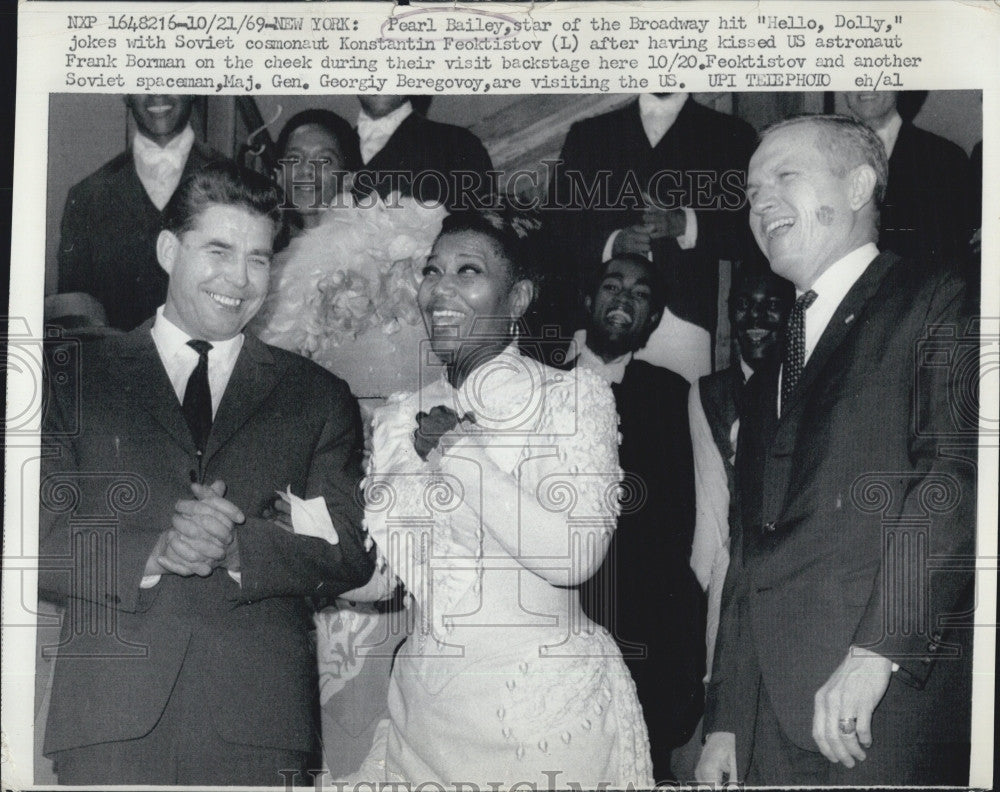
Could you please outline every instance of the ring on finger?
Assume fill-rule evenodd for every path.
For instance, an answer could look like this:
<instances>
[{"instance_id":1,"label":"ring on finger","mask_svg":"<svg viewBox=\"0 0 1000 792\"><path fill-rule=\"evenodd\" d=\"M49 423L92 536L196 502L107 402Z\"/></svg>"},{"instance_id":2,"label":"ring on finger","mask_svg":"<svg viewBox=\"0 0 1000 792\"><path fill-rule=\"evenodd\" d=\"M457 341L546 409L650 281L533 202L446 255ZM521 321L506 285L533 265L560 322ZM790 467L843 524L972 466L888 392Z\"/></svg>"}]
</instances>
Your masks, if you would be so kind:
<instances>
[{"instance_id":1,"label":"ring on finger","mask_svg":"<svg viewBox=\"0 0 1000 792\"><path fill-rule=\"evenodd\" d=\"M855 717L848 718L840 718L838 721L838 729L841 734L847 735L854 734L856 730L857 718Z\"/></svg>"}]
</instances>

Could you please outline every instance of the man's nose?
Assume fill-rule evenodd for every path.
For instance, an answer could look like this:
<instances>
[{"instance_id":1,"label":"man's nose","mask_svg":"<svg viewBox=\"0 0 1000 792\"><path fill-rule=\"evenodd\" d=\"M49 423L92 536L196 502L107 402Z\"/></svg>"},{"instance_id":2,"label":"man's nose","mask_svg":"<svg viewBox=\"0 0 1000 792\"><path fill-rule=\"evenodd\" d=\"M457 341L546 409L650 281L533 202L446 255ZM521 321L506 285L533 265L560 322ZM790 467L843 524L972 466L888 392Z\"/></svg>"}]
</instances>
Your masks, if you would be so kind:
<instances>
[{"instance_id":1,"label":"man's nose","mask_svg":"<svg viewBox=\"0 0 1000 792\"><path fill-rule=\"evenodd\" d=\"M246 258L242 256L236 255L231 258L226 268L225 275L226 280L236 286L243 287L248 283L249 264Z\"/></svg>"},{"instance_id":2,"label":"man's nose","mask_svg":"<svg viewBox=\"0 0 1000 792\"><path fill-rule=\"evenodd\" d=\"M749 199L751 212L755 214L761 214L774 205L775 201L775 192L769 187L760 187L755 192L754 196Z\"/></svg>"}]
</instances>

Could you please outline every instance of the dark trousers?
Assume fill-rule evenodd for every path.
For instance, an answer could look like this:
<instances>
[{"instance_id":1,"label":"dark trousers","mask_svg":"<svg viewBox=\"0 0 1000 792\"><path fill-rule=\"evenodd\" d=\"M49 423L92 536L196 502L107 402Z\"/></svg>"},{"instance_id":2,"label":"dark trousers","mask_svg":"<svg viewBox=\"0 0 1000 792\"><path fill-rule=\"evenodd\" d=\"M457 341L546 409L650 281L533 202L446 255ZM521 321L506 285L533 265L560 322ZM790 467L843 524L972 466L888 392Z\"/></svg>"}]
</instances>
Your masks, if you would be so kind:
<instances>
[{"instance_id":1,"label":"dark trousers","mask_svg":"<svg viewBox=\"0 0 1000 792\"><path fill-rule=\"evenodd\" d=\"M866 759L849 768L842 764L830 762L817 750L805 750L789 740L782 731L764 684L759 684L756 720L750 751L750 762L743 780L750 786L833 786L948 785L967 786L970 744L966 735L943 735L950 721L968 717L968 709L959 703L943 710L934 719L927 712L916 713L901 704L904 700L927 693L910 688L893 678L888 692L874 714L872 728L874 743L866 752Z\"/></svg>"},{"instance_id":2,"label":"dark trousers","mask_svg":"<svg viewBox=\"0 0 1000 792\"><path fill-rule=\"evenodd\" d=\"M90 745L58 752L52 755L60 785L120 785L285 786L287 778L296 784L311 783L312 779L304 773L311 757L308 753L225 742L217 733L212 724L211 713L205 711L202 697L198 693L198 680L182 669L165 709L156 725L148 734L131 740Z\"/></svg>"}]
</instances>

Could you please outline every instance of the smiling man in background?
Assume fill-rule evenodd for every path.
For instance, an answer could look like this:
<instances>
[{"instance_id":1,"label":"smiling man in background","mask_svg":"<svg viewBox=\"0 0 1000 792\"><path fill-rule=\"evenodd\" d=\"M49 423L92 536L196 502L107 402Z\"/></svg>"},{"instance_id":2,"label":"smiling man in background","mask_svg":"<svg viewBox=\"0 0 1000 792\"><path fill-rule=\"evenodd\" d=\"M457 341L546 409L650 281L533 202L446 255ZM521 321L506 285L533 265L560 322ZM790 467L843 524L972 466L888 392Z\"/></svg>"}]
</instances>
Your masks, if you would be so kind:
<instances>
[{"instance_id":1,"label":"smiling man in background","mask_svg":"<svg viewBox=\"0 0 1000 792\"><path fill-rule=\"evenodd\" d=\"M654 775L657 782L674 780L670 753L691 737L702 711L703 697L705 607L703 594L689 565L694 522L694 476L687 410L688 384L677 372L632 357L644 346L660 320L668 294L661 266L642 255L622 253L605 262L584 299L588 326L576 334L577 366L593 369L611 385L619 417L620 463L626 475L624 501L617 528L601 567L581 588L581 603L589 618L607 628L618 644L635 682L649 733Z\"/></svg>"},{"instance_id":2,"label":"smiling man in background","mask_svg":"<svg viewBox=\"0 0 1000 792\"><path fill-rule=\"evenodd\" d=\"M130 147L70 189L63 214L58 259L58 292L85 292L102 303L109 325L128 332L150 317L165 298L167 277L155 258L156 239L163 226L163 210L183 178L208 162L223 159L220 154L197 141L189 123L195 96L138 94L124 97L136 126Z\"/></svg>"}]
</instances>

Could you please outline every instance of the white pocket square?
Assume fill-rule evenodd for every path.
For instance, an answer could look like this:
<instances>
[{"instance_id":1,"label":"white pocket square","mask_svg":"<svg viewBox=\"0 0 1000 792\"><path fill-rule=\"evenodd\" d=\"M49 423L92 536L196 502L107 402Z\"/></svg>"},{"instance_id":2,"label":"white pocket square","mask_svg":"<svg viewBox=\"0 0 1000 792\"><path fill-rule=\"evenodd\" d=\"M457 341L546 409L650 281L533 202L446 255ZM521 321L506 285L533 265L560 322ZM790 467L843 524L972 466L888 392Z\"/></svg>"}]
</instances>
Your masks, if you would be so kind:
<instances>
[{"instance_id":1,"label":"white pocket square","mask_svg":"<svg viewBox=\"0 0 1000 792\"><path fill-rule=\"evenodd\" d=\"M292 493L289 486L288 490L278 494L291 506L291 516L294 533L298 535L309 536L322 539L333 545L339 544L339 538L337 532L332 523L325 501L322 496L306 500L298 497Z\"/></svg>"}]
</instances>

